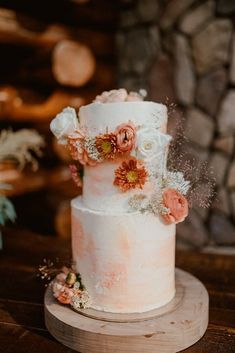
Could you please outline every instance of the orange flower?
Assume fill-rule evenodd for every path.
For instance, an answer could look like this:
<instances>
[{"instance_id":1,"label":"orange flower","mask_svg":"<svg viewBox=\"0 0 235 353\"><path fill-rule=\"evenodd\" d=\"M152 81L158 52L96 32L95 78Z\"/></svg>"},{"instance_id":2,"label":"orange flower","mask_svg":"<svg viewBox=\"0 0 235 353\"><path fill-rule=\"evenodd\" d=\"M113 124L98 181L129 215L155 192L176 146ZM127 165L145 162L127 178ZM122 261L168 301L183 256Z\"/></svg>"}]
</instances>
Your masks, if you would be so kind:
<instances>
[{"instance_id":1,"label":"orange flower","mask_svg":"<svg viewBox=\"0 0 235 353\"><path fill-rule=\"evenodd\" d=\"M125 123L120 125L116 128L115 133L117 137L117 148L119 153L121 153L132 152L130 151L134 148L136 141L136 130L134 125L130 123L128 124L126 124Z\"/></svg>"},{"instance_id":2,"label":"orange flower","mask_svg":"<svg viewBox=\"0 0 235 353\"><path fill-rule=\"evenodd\" d=\"M148 174L144 166L141 166L139 162L135 159L133 158L127 161L123 161L122 165L115 170L115 178L113 184L119 187L122 191L126 191L132 188L140 188L142 189L146 181Z\"/></svg>"},{"instance_id":3,"label":"orange flower","mask_svg":"<svg viewBox=\"0 0 235 353\"><path fill-rule=\"evenodd\" d=\"M59 301L63 304L69 304L71 303L71 299L74 295L74 291L72 289L65 287L63 289L57 297L58 301Z\"/></svg>"},{"instance_id":4,"label":"orange flower","mask_svg":"<svg viewBox=\"0 0 235 353\"><path fill-rule=\"evenodd\" d=\"M117 139L115 134L111 133L110 134L106 134L100 135L96 137L96 147L98 151L103 159L114 159L115 155L117 151Z\"/></svg>"},{"instance_id":5,"label":"orange flower","mask_svg":"<svg viewBox=\"0 0 235 353\"><path fill-rule=\"evenodd\" d=\"M188 213L188 203L186 198L176 190L171 188L167 189L163 192L163 205L169 209L168 213L164 214L162 214L162 216L164 220L167 224L177 223L181 222L187 217Z\"/></svg>"},{"instance_id":6,"label":"orange flower","mask_svg":"<svg viewBox=\"0 0 235 353\"><path fill-rule=\"evenodd\" d=\"M84 134L81 131L77 130L77 131L73 133L68 136L68 145L70 152L71 155L74 160L78 160L82 165L88 165L93 166L97 164L97 161L94 160L90 158L84 146L85 138Z\"/></svg>"}]
</instances>

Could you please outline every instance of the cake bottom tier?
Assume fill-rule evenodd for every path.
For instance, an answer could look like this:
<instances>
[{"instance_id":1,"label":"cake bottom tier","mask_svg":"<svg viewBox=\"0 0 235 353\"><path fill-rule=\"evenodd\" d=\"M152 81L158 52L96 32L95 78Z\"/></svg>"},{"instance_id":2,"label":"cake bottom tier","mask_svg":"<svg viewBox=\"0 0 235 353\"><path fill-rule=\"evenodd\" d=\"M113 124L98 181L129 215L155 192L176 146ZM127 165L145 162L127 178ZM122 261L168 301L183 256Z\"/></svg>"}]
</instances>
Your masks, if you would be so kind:
<instances>
[{"instance_id":1,"label":"cake bottom tier","mask_svg":"<svg viewBox=\"0 0 235 353\"><path fill-rule=\"evenodd\" d=\"M174 297L175 291L175 225L166 225L157 217L151 214L142 214L138 212L120 214L100 212L88 209L84 206L81 197L72 200L72 251L77 271L81 273L82 280L92 300L92 308L109 312L120 313L128 313L143 312L158 308L166 304Z\"/></svg>"}]
</instances>

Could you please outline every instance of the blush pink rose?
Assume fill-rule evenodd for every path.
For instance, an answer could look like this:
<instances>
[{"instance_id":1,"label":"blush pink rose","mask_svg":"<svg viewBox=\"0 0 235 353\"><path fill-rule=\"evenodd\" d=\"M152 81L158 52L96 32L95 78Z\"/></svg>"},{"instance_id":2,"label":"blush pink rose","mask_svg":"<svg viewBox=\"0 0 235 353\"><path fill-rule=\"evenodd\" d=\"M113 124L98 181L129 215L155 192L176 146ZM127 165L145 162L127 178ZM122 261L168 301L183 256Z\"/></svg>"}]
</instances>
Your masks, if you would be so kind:
<instances>
[{"instance_id":1,"label":"blush pink rose","mask_svg":"<svg viewBox=\"0 0 235 353\"><path fill-rule=\"evenodd\" d=\"M130 123L126 124L125 123L120 125L119 125L114 132L117 138L117 149L119 153L129 153L135 147L136 141L136 129L134 125Z\"/></svg>"},{"instance_id":2,"label":"blush pink rose","mask_svg":"<svg viewBox=\"0 0 235 353\"><path fill-rule=\"evenodd\" d=\"M186 198L176 190L172 188L168 188L170 189L166 189L163 193L163 205L169 209L169 212L166 214L162 214L162 217L165 222L165 223L169 224L182 222L187 216L188 214L188 203Z\"/></svg>"}]
</instances>

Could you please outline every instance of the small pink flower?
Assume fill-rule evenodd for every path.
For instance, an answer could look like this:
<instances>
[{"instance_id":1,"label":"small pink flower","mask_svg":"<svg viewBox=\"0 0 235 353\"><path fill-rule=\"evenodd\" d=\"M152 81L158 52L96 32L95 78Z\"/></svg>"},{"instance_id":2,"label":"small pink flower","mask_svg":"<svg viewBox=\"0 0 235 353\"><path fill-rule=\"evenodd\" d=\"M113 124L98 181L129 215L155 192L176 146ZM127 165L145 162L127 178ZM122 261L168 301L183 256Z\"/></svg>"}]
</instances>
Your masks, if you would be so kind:
<instances>
[{"instance_id":1,"label":"small pink flower","mask_svg":"<svg viewBox=\"0 0 235 353\"><path fill-rule=\"evenodd\" d=\"M78 172L78 169L76 165L69 165L69 167L71 174L72 178L74 182L78 187L82 187L82 180Z\"/></svg>"},{"instance_id":2,"label":"small pink flower","mask_svg":"<svg viewBox=\"0 0 235 353\"><path fill-rule=\"evenodd\" d=\"M164 206L170 210L167 214L162 214L162 217L164 221L168 224L177 223L181 222L187 217L188 213L188 203L186 198L176 190L171 188L167 189L163 192L163 201L162 201Z\"/></svg>"},{"instance_id":3,"label":"small pink flower","mask_svg":"<svg viewBox=\"0 0 235 353\"><path fill-rule=\"evenodd\" d=\"M143 101L143 95L142 97L139 93L135 92L130 92L127 97L126 101L134 102L135 101Z\"/></svg>"},{"instance_id":4,"label":"small pink flower","mask_svg":"<svg viewBox=\"0 0 235 353\"><path fill-rule=\"evenodd\" d=\"M62 284L66 283L65 282L66 278L67 275L64 273L59 273L56 277L56 281L57 281Z\"/></svg>"},{"instance_id":5,"label":"small pink flower","mask_svg":"<svg viewBox=\"0 0 235 353\"><path fill-rule=\"evenodd\" d=\"M74 160L78 160L82 165L88 165L93 166L97 164L97 161L94 160L90 158L84 146L85 138L85 136L81 131L77 130L77 131L73 133L68 136L68 145L70 152L71 155Z\"/></svg>"},{"instance_id":6,"label":"small pink flower","mask_svg":"<svg viewBox=\"0 0 235 353\"><path fill-rule=\"evenodd\" d=\"M71 286L70 284L66 283L66 280L68 280L68 274L72 274L71 269L70 271L67 267L63 266L62 271L55 278L52 283L52 287L53 296L59 301L63 304L69 304L71 303L71 299L75 292Z\"/></svg>"},{"instance_id":7,"label":"small pink flower","mask_svg":"<svg viewBox=\"0 0 235 353\"><path fill-rule=\"evenodd\" d=\"M120 125L119 125L114 132L117 138L117 149L119 153L130 153L133 148L135 147L136 141L136 130L135 126L131 123L126 124L124 123Z\"/></svg>"},{"instance_id":8,"label":"small pink flower","mask_svg":"<svg viewBox=\"0 0 235 353\"><path fill-rule=\"evenodd\" d=\"M127 93L126 89L122 88L121 89L115 90L105 91L99 95L95 98L94 102L105 103L122 102L126 100L128 94Z\"/></svg>"},{"instance_id":9,"label":"small pink flower","mask_svg":"<svg viewBox=\"0 0 235 353\"><path fill-rule=\"evenodd\" d=\"M59 282L58 283L56 279L54 282L53 280L52 286L53 296L56 298L60 295L63 290L64 286L65 285Z\"/></svg>"}]
</instances>

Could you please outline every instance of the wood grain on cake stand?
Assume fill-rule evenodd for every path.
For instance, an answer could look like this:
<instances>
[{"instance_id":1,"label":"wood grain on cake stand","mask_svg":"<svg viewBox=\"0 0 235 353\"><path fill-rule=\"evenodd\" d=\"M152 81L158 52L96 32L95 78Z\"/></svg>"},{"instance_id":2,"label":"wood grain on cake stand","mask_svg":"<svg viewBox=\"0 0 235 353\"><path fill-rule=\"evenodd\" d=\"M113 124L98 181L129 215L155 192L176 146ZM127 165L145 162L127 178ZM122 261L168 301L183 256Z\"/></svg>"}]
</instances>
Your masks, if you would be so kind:
<instances>
[{"instance_id":1,"label":"wood grain on cake stand","mask_svg":"<svg viewBox=\"0 0 235 353\"><path fill-rule=\"evenodd\" d=\"M82 353L153 353L157 352L162 353L173 353L187 348L199 340L205 332L208 324L208 311L209 303L207 291L201 282L190 274L179 269L176 269L176 294L174 299L168 304L161 308L146 313L134 314L115 314L102 312L91 309L87 309L76 312L69 307L61 305L55 301L49 288L47 290L45 296L45 319L46 325L51 334L60 342L69 347Z\"/></svg>"}]
</instances>

